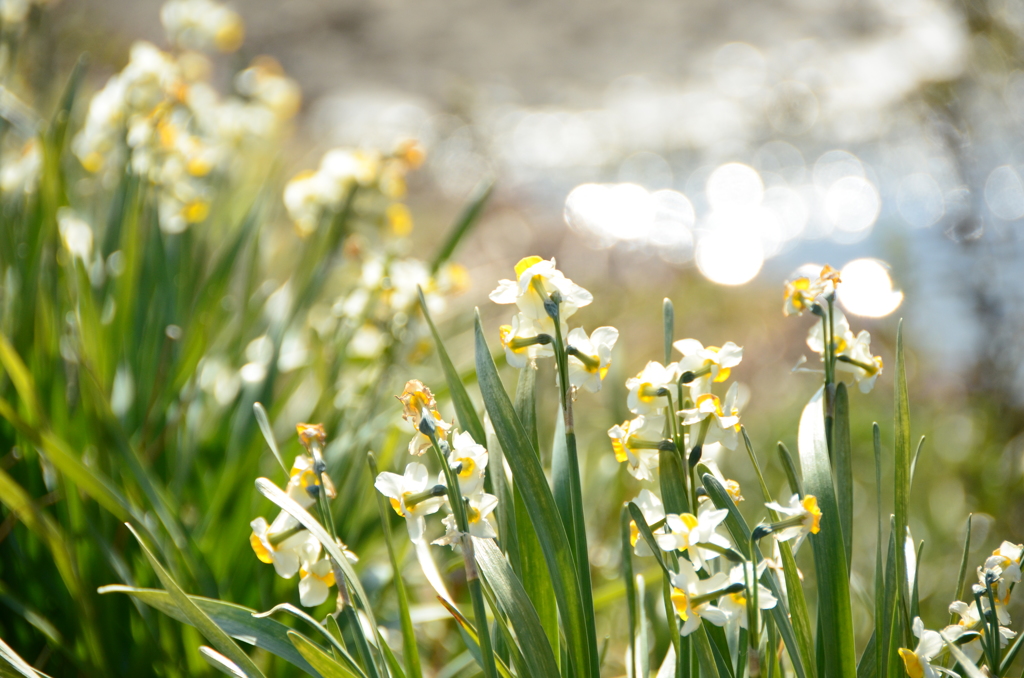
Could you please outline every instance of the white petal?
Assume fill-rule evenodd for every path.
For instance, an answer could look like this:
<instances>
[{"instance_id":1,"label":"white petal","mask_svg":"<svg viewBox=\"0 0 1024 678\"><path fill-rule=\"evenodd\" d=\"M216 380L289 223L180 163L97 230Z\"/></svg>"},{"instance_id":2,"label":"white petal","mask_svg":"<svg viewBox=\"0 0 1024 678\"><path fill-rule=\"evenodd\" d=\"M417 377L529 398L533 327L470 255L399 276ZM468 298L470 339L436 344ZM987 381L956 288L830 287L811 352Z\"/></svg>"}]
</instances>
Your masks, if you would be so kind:
<instances>
[{"instance_id":1,"label":"white petal","mask_svg":"<svg viewBox=\"0 0 1024 678\"><path fill-rule=\"evenodd\" d=\"M311 575L302 578L299 583L300 602L305 607L314 607L324 602L327 598L329 593L329 589L323 581L316 577Z\"/></svg>"}]
</instances>

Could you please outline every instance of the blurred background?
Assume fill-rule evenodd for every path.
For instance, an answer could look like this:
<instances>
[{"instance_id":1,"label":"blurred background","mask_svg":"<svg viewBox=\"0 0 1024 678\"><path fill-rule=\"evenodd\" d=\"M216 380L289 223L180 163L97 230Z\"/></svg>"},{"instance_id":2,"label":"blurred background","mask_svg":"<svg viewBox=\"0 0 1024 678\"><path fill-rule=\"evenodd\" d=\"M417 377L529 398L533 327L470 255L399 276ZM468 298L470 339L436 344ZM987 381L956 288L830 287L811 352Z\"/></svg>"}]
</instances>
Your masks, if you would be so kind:
<instances>
[{"instance_id":1,"label":"blurred background","mask_svg":"<svg viewBox=\"0 0 1024 678\"><path fill-rule=\"evenodd\" d=\"M555 256L566 275L594 292L596 302L575 316L589 330L608 323L622 330L612 374L599 396L581 395L578 406L595 564L606 569L608 596L614 596L618 503L640 487L616 466L604 431L626 417L624 380L650 360L662 360L661 303L668 296L676 305L676 335L718 345L731 340L744 347L744 362L735 372L747 399L743 420L779 496L785 483L773 449L780 439L794 449L798 416L820 377L792 370L804 354L810 319L782 317L782 282L804 262L827 263L843 270L840 300L854 331L870 330L875 350L891 369L898 319L904 319L914 436L927 436L914 484L913 535L925 542L919 589L926 614L941 621L952 591L967 514L974 513L973 561L1006 540L1024 542L1024 197L1024 51L1024 3L1007 0L774 0L752 4L727 0L514 2L458 0L246 1L234 3L248 31L238 62L269 53L301 84L304 103L282 163L285 176L316 166L323 151L336 146L392 147L402 138L417 137L427 149L427 164L409 178L415 249L431 250L477 184L493 178L496 190L482 221L456 256L470 270L471 286L440 318L460 368L468 369L470 313L478 305L495 339L507 312L485 296L525 255ZM82 50L91 53L91 88L122 68L136 38L164 44L157 0L66 0L51 11L57 49L45 56L54 71L66 72ZM886 452L892 448L892 370L887 368L871 394L851 393L860 515L855 562L870 593L875 520L871 422L880 422ZM725 474L745 484L750 516L760 515L746 455L722 452L717 459ZM543 366L544 404L552 416L556 405L550 366ZM275 239L265 239L263 257L271 261ZM441 381L430 360L423 374Z\"/></svg>"}]
</instances>

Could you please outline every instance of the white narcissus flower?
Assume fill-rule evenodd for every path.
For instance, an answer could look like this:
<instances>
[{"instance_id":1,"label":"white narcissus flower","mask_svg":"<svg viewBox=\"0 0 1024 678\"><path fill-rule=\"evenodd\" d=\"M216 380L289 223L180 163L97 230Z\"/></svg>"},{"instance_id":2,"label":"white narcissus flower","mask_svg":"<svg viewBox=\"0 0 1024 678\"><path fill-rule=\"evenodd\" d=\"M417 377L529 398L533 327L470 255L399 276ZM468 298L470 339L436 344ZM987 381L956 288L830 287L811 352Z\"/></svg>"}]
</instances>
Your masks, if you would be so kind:
<instances>
[{"instance_id":1,"label":"white narcissus flower","mask_svg":"<svg viewBox=\"0 0 1024 678\"><path fill-rule=\"evenodd\" d=\"M420 456L433 444L428 436L420 431L420 425L423 418L430 417L434 425L435 434L438 440L446 440L451 425L443 420L440 414L436 409L436 402L429 388L418 380L410 380L406 384L402 394L395 397L403 404L403 418L410 423L416 432L410 441L408 451L415 456Z\"/></svg>"},{"instance_id":2,"label":"white narcissus flower","mask_svg":"<svg viewBox=\"0 0 1024 678\"><path fill-rule=\"evenodd\" d=\"M679 376L678 363L672 363L667 366L655 361L650 361L637 376L627 379L626 386L629 391L627 398L627 406L634 414L645 415L658 412L668 405L670 396ZM666 389L667 393L659 396L660 389Z\"/></svg>"},{"instance_id":3,"label":"white narcissus flower","mask_svg":"<svg viewBox=\"0 0 1024 678\"><path fill-rule=\"evenodd\" d=\"M488 453L486 449L475 441L469 432L458 432L452 438L452 451L449 457L449 462L453 469L458 469L457 474L461 492L466 496L474 496L483 489L484 477L488 461Z\"/></svg>"},{"instance_id":4,"label":"white narcissus flower","mask_svg":"<svg viewBox=\"0 0 1024 678\"><path fill-rule=\"evenodd\" d=\"M527 318L537 320L549 317L543 303L557 290L561 298L559 305L559 316L561 320L566 320L580 308L591 303L593 299L592 294L563 275L556 267L555 260L544 260L537 256L530 256L519 261L515 268L517 280L500 280L497 288L489 294L489 298L496 303L503 304L515 303ZM538 286L545 297L537 291Z\"/></svg>"},{"instance_id":5,"label":"white narcissus flower","mask_svg":"<svg viewBox=\"0 0 1024 678\"><path fill-rule=\"evenodd\" d=\"M984 652L982 643L985 636L986 625L982 623L982 618L978 611L977 602L972 602L968 604L958 600L949 605L950 614L958 616L959 620L956 624L946 628L947 630L958 627L961 633L969 631L976 631L981 635L961 645L961 649L968 658L976 662ZM1011 622L1010 616L1003 605L997 599L996 612L999 623L1000 647L1004 647L1016 636L1015 632L1008 628ZM983 611L987 612L990 608L988 600L982 596Z\"/></svg>"},{"instance_id":6,"label":"white narcissus flower","mask_svg":"<svg viewBox=\"0 0 1024 678\"><path fill-rule=\"evenodd\" d=\"M755 577L752 563L741 563L731 568L728 575L730 584L742 584L746 586L757 580L757 604L759 610L773 609L778 602L769 588L760 583L760 578L768 566L768 562L763 559L757 568L757 576ZM730 628L734 625L744 629L748 628L748 620L747 603L748 589L734 593L724 594L719 600L719 607L729 615Z\"/></svg>"},{"instance_id":7,"label":"white narcissus flower","mask_svg":"<svg viewBox=\"0 0 1024 678\"><path fill-rule=\"evenodd\" d=\"M903 660L907 675L911 678L938 678L942 674L953 676L959 676L956 672L931 663L944 649L945 645L943 637L948 641L952 642L962 634L962 630L958 631L956 626L946 628L942 632L926 630L920 617L915 617L913 624L914 635L920 639L914 651L907 648L899 648L898 652Z\"/></svg>"},{"instance_id":8,"label":"white narcissus flower","mask_svg":"<svg viewBox=\"0 0 1024 678\"><path fill-rule=\"evenodd\" d=\"M689 384L692 397L696 398L700 394L710 392L711 383L725 381L730 376L732 368L738 366L742 359L742 348L730 341L719 347L710 346L704 347L701 342L695 339L684 339L673 342L673 347L684 355L677 365L680 376L689 371L696 376Z\"/></svg>"},{"instance_id":9,"label":"white narcissus flower","mask_svg":"<svg viewBox=\"0 0 1024 678\"><path fill-rule=\"evenodd\" d=\"M802 500L798 494L793 494L787 507L775 502L769 502L765 504L767 508L771 509L788 518L781 520L785 523L791 521L794 523L772 533L778 541L796 540L792 547L794 554L808 534L817 534L820 530L821 511L814 495L806 495Z\"/></svg>"},{"instance_id":10,"label":"white narcissus flower","mask_svg":"<svg viewBox=\"0 0 1024 678\"><path fill-rule=\"evenodd\" d=\"M1008 541L1003 541L1001 544L986 561L985 567L988 569L997 566L1001 568L1002 576L1009 581L1013 583L1019 583L1021 580L1021 566L1022 554L1024 554L1024 545L1020 544L1014 544Z\"/></svg>"},{"instance_id":11,"label":"white narcissus flower","mask_svg":"<svg viewBox=\"0 0 1024 678\"><path fill-rule=\"evenodd\" d=\"M679 573L672 573L670 578L673 587L671 599L678 616L683 623L680 629L681 636L687 636L698 629L703 619L718 626L723 626L728 620L726 613L710 603L714 598L714 592L719 591L729 585L727 576L723 573L718 573L707 579L702 580L690 562L682 558L678 561Z\"/></svg>"},{"instance_id":12,"label":"white narcissus flower","mask_svg":"<svg viewBox=\"0 0 1024 678\"><path fill-rule=\"evenodd\" d=\"M662 501L649 490L643 489L633 501L641 511L648 526L663 522L666 517ZM646 540L641 538L635 521L630 520L630 538L636 556L649 556L654 555ZM660 526L651 529L656 539L659 534L664 534L664 523Z\"/></svg>"},{"instance_id":13,"label":"white narcissus flower","mask_svg":"<svg viewBox=\"0 0 1024 678\"><path fill-rule=\"evenodd\" d=\"M222 52L233 52L240 47L244 37L244 27L238 14L226 6L211 0L168 0L161 9L160 17L170 41L181 48L203 50L213 47Z\"/></svg>"},{"instance_id":14,"label":"white narcissus flower","mask_svg":"<svg viewBox=\"0 0 1024 678\"><path fill-rule=\"evenodd\" d=\"M269 564L273 564L278 575L286 579L294 576L299 569L303 549L312 548L313 544L319 545L315 537L306 529L299 530L275 544L275 536L284 534L292 529L285 517L297 526L297 521L285 512L281 513L269 527L264 517L259 517L249 523L253 531L250 537L250 544L260 561Z\"/></svg>"},{"instance_id":15,"label":"white narcissus flower","mask_svg":"<svg viewBox=\"0 0 1024 678\"><path fill-rule=\"evenodd\" d=\"M512 317L511 325L502 325L499 329L501 342L504 347L508 364L518 369L534 364L537 358L548 358L554 356L554 350L551 343L544 344L535 343L538 335L554 336L554 322L550 319L531 320L521 312ZM563 323L563 330L567 330L567 325Z\"/></svg>"},{"instance_id":16,"label":"white narcissus flower","mask_svg":"<svg viewBox=\"0 0 1024 678\"><path fill-rule=\"evenodd\" d=\"M740 429L740 413L737 405L738 395L738 383L733 383L728 390L724 403L715 394L705 393L697 396L694 408L685 409L678 412L683 418L683 425L693 426L711 416L711 421L706 434L704 444L720 443L728 449L734 450L738 442Z\"/></svg>"},{"instance_id":17,"label":"white narcissus flower","mask_svg":"<svg viewBox=\"0 0 1024 678\"><path fill-rule=\"evenodd\" d=\"M870 347L870 333L863 329L857 336L852 333L847 319L840 309L833 309L832 331L834 335L833 341L837 358L835 369L853 379L863 393L870 392L883 367L882 357L872 355ZM810 328L807 340L807 344L810 349L824 357L825 349L823 322L816 322Z\"/></svg>"},{"instance_id":18,"label":"white narcissus flower","mask_svg":"<svg viewBox=\"0 0 1024 678\"><path fill-rule=\"evenodd\" d=\"M58 229L65 247L73 258L81 259L84 264L88 264L92 252L93 242L93 232L89 224L75 214L70 208L62 207L57 210Z\"/></svg>"},{"instance_id":19,"label":"white narcissus flower","mask_svg":"<svg viewBox=\"0 0 1024 678\"><path fill-rule=\"evenodd\" d=\"M375 482L376 489L388 498L396 513L406 518L410 537L414 540L421 540L425 524L425 516L437 512L444 503L444 497L427 496L410 505L406 502L417 494L421 496L428 490L429 478L427 467L417 462L412 462L407 465L404 475L386 472L379 473Z\"/></svg>"},{"instance_id":20,"label":"white narcissus flower","mask_svg":"<svg viewBox=\"0 0 1024 678\"><path fill-rule=\"evenodd\" d=\"M814 264L806 264L801 266L791 279L785 283L784 298L784 316L801 315L815 303L818 297L834 293L837 285L840 281L839 272L828 265L821 267Z\"/></svg>"},{"instance_id":21,"label":"white narcissus flower","mask_svg":"<svg viewBox=\"0 0 1024 678\"><path fill-rule=\"evenodd\" d=\"M588 337L584 329L576 327L568 333L567 342L573 353L568 356L568 367L570 384L576 388L583 388L592 393L598 392L610 366L612 350L619 336L618 330L613 327L599 327Z\"/></svg>"},{"instance_id":22,"label":"white narcissus flower","mask_svg":"<svg viewBox=\"0 0 1024 678\"><path fill-rule=\"evenodd\" d=\"M695 569L702 569L705 561L716 558L720 555L717 551L701 548L700 544L711 544L724 548L730 548L730 542L715 531L728 514L728 509L713 509L702 507L696 516L687 512L681 515L671 514L666 515L664 532L656 537L661 550L687 552Z\"/></svg>"},{"instance_id":23,"label":"white narcissus flower","mask_svg":"<svg viewBox=\"0 0 1024 678\"><path fill-rule=\"evenodd\" d=\"M663 438L662 433L664 429L664 417L656 415L639 416L620 425L613 426L608 432L617 462L626 462L629 473L639 480L650 480L658 459L658 445Z\"/></svg>"},{"instance_id":24,"label":"white narcissus flower","mask_svg":"<svg viewBox=\"0 0 1024 678\"><path fill-rule=\"evenodd\" d=\"M498 536L489 517L497 507L498 500L496 496L482 492L472 496L467 496L466 508L469 532L471 536L479 538L494 538ZM458 544L460 536L456 519L454 513L449 513L442 521L447 531L441 538L434 540L432 544L454 546Z\"/></svg>"}]
</instances>

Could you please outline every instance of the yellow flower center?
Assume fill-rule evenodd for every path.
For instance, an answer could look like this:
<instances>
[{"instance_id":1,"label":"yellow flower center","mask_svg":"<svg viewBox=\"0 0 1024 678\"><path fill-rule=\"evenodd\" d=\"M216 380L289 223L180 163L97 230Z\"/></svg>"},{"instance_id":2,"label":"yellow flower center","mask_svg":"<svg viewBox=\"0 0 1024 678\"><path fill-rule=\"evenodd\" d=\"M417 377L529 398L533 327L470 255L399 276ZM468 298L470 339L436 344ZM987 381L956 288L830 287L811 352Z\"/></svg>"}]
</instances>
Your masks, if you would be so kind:
<instances>
[{"instance_id":1,"label":"yellow flower center","mask_svg":"<svg viewBox=\"0 0 1024 678\"><path fill-rule=\"evenodd\" d=\"M527 269L544 260L538 256L530 256L522 259L515 265L515 271L518 279Z\"/></svg>"},{"instance_id":2,"label":"yellow flower center","mask_svg":"<svg viewBox=\"0 0 1024 678\"><path fill-rule=\"evenodd\" d=\"M811 525L810 530L811 534L818 534L820 530L821 511L818 506L816 496L807 494L801 502L804 509L811 518Z\"/></svg>"},{"instance_id":3,"label":"yellow flower center","mask_svg":"<svg viewBox=\"0 0 1024 678\"><path fill-rule=\"evenodd\" d=\"M724 484L725 489L734 502L737 503L744 499L741 494L741 488L739 483L734 480L726 480Z\"/></svg>"},{"instance_id":4,"label":"yellow flower center","mask_svg":"<svg viewBox=\"0 0 1024 678\"><path fill-rule=\"evenodd\" d=\"M395 236L402 237L409 235L413 229L413 222L411 214L408 208L403 203L393 203L386 208L385 215L391 231Z\"/></svg>"},{"instance_id":5,"label":"yellow flower center","mask_svg":"<svg viewBox=\"0 0 1024 678\"><path fill-rule=\"evenodd\" d=\"M630 538L631 546L635 546L639 538L639 530L635 522L636 521L630 521Z\"/></svg>"},{"instance_id":6,"label":"yellow flower center","mask_svg":"<svg viewBox=\"0 0 1024 678\"><path fill-rule=\"evenodd\" d=\"M405 511L403 511L402 506L402 502L408 497L413 493L410 492L404 492L402 495L402 501L398 499L394 498L389 499L391 505L397 514L404 517L407 515Z\"/></svg>"},{"instance_id":7,"label":"yellow flower center","mask_svg":"<svg viewBox=\"0 0 1024 678\"><path fill-rule=\"evenodd\" d=\"M329 588L335 585L335 579L332 567L325 575L321 576L314 571L308 570L304 567L301 567L299 573L301 579L309 576L313 577L321 581Z\"/></svg>"},{"instance_id":8,"label":"yellow flower center","mask_svg":"<svg viewBox=\"0 0 1024 678\"><path fill-rule=\"evenodd\" d=\"M267 564L271 564L274 561L270 551L260 537L253 532L250 536L250 544L255 553L260 561Z\"/></svg>"},{"instance_id":9,"label":"yellow flower center","mask_svg":"<svg viewBox=\"0 0 1024 678\"><path fill-rule=\"evenodd\" d=\"M686 621L689 617L690 612L692 612L687 594L683 591L677 588L673 588L671 595L671 600L676 611L681 620Z\"/></svg>"},{"instance_id":10,"label":"yellow flower center","mask_svg":"<svg viewBox=\"0 0 1024 678\"><path fill-rule=\"evenodd\" d=\"M476 468L476 464L472 458L467 457L463 458L458 458L457 461L461 463L462 467L458 474L461 479L469 479L474 473Z\"/></svg>"},{"instance_id":11,"label":"yellow flower center","mask_svg":"<svg viewBox=\"0 0 1024 678\"><path fill-rule=\"evenodd\" d=\"M626 448L625 441L621 438L613 438L611 442L614 454L617 462L624 462L628 460L628 456Z\"/></svg>"},{"instance_id":12,"label":"yellow flower center","mask_svg":"<svg viewBox=\"0 0 1024 678\"><path fill-rule=\"evenodd\" d=\"M480 511L470 504L467 508L467 519L470 524L475 524L479 522L482 518Z\"/></svg>"},{"instance_id":13,"label":"yellow flower center","mask_svg":"<svg viewBox=\"0 0 1024 678\"><path fill-rule=\"evenodd\" d=\"M909 678L923 678L925 674L923 664L916 654L911 650L901 647L898 651L904 663Z\"/></svg>"}]
</instances>

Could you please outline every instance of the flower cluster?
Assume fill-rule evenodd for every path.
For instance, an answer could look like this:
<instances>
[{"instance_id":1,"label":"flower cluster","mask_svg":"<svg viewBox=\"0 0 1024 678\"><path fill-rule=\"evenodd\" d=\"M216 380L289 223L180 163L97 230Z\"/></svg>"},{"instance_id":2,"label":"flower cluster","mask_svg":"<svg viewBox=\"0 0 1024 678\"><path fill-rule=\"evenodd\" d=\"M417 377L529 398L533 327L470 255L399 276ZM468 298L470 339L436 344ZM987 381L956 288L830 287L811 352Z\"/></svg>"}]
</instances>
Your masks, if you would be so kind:
<instances>
[{"instance_id":1,"label":"flower cluster","mask_svg":"<svg viewBox=\"0 0 1024 678\"><path fill-rule=\"evenodd\" d=\"M1011 590L1021 580L1021 561L1024 545L1004 541L977 569L978 583L972 587L973 602L954 601L949 607L950 615L960 620L938 631L926 630L920 617L913 619L913 633L920 640L914 649L900 647L899 652L908 675L938 678L939 674L959 675L935 662L945 654L947 644L955 643L969 661L977 664L984 658L990 667L999 667L1000 652L1017 634L1009 628L1011 619L1007 609Z\"/></svg>"},{"instance_id":2,"label":"flower cluster","mask_svg":"<svg viewBox=\"0 0 1024 678\"><path fill-rule=\"evenodd\" d=\"M299 573L299 592L301 605L314 608L324 602L335 583L335 574L330 558L322 554L322 544L289 513L282 510L270 524L261 516L251 522L250 544L258 559L262 562L273 565L278 575L289 580ZM327 474L318 469L314 452L322 448L325 436L323 426L300 423L297 427L299 437L307 452L295 457L285 491L288 497L304 509L310 509L323 492L328 499L334 498L335 492ZM339 546L352 561L358 559L350 552L339 541Z\"/></svg>"},{"instance_id":3,"label":"flower cluster","mask_svg":"<svg viewBox=\"0 0 1024 678\"><path fill-rule=\"evenodd\" d=\"M870 392L883 368L882 358L871 353L869 331L863 330L854 335L845 316L834 304L836 288L841 282L838 272L828 265L821 267L817 277L813 277L818 268L815 264L804 265L785 285L784 298L784 315L801 315L808 309L822 320L812 326L807 339L807 345L813 352L818 353L825 364L826 376L832 382L840 375L855 382L863 393Z\"/></svg>"},{"instance_id":4,"label":"flower cluster","mask_svg":"<svg viewBox=\"0 0 1024 678\"><path fill-rule=\"evenodd\" d=\"M487 450L473 439L469 431L453 432L451 425L445 423L436 408L436 401L429 389L417 380L411 380L398 398L403 404L403 418L412 425L416 432L409 446L410 453L419 455L432 448L447 467L438 474L434 484L425 464L413 461L407 465L403 475L387 472L380 473L375 480L375 488L389 499L394 511L406 519L409 535L414 542L425 541L426 517L447 506L448 513L442 520L446 532L432 544L456 546L464 534L480 538L495 538L497 534L490 518L498 503L497 497L484 491L488 459ZM452 505L451 494L457 490L461 500L461 510Z\"/></svg>"},{"instance_id":5,"label":"flower cluster","mask_svg":"<svg viewBox=\"0 0 1024 678\"><path fill-rule=\"evenodd\" d=\"M617 461L626 463L630 474L641 480L650 480L658 458L658 451L667 448L673 450L677 443L686 447L694 447L700 455L705 445L720 445L730 450L736 448L740 427L739 389L735 382L730 386L723 399L711 391L714 384L724 382L742 359L742 348L729 341L721 347L705 347L697 339L682 339L672 345L683 357L667 366L651 360L639 374L625 381L628 391L627 404L634 418L611 428L608 432Z\"/></svg>"},{"instance_id":6,"label":"flower cluster","mask_svg":"<svg viewBox=\"0 0 1024 678\"><path fill-rule=\"evenodd\" d=\"M211 65L207 57L195 51L168 53L147 42L133 44L128 64L92 97L84 125L70 144L85 170L112 179L124 164L128 171L149 181L156 189L160 226L166 232L177 233L208 217L214 190L214 178L237 165L238 152L249 145L278 137L287 121L299 110L300 90L273 59L260 56L234 78L238 95L222 100L209 81ZM243 31L238 15L210 0L173 0L163 7L162 18L173 41L184 46L229 48L240 43Z\"/></svg>"},{"instance_id":7,"label":"flower cluster","mask_svg":"<svg viewBox=\"0 0 1024 678\"><path fill-rule=\"evenodd\" d=\"M554 357L564 349L569 383L573 389L584 389L593 393L598 392L611 364L611 354L619 334L614 327L598 327L589 336L581 326L569 331L567 319L594 300L591 293L573 282L557 269L555 259L545 260L537 256L522 258L515 266L516 280L503 279L488 297L497 304L515 304L518 309L510 324L501 326L500 335L507 362L517 368L536 367L536 359Z\"/></svg>"},{"instance_id":8,"label":"flower cluster","mask_svg":"<svg viewBox=\"0 0 1024 678\"><path fill-rule=\"evenodd\" d=\"M355 186L374 189L387 199L396 200L404 196L406 189L405 177L409 171L420 166L424 158L423 148L415 141L401 142L389 155L378 150L337 148L325 153L317 170L306 170L293 177L286 185L284 191L284 204L298 232L306 237L318 229L324 220L339 212L350 192ZM412 222L407 208L400 203L391 203L384 211L384 216L393 234L402 236L411 232Z\"/></svg>"}]
</instances>

